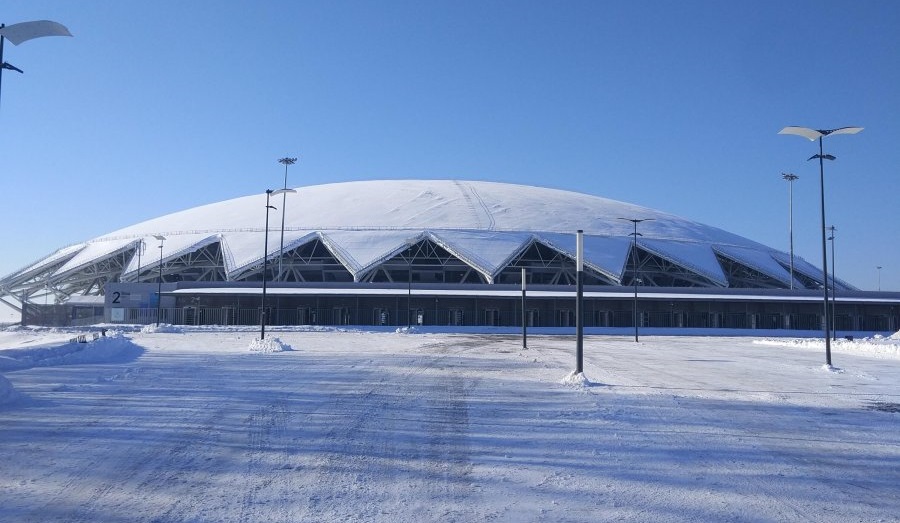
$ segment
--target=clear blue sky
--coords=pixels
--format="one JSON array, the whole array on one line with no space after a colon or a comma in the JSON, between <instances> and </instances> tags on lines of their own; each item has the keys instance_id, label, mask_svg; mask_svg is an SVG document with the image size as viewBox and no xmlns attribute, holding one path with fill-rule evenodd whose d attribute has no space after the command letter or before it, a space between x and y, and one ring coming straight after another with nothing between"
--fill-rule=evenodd
<instances>
[{"instance_id":1,"label":"clear blue sky","mask_svg":"<svg viewBox=\"0 0 900 523\"><path fill-rule=\"evenodd\" d=\"M173 211L262 191L282 184L281 156L300 156L288 179L292 186L381 178L452 178L512 182L574 190L651 207L715 226L788 251L788 187L781 172L799 174L794 193L795 253L820 267L818 164L805 159L818 152L815 142L776 133L787 124L822 128L864 126L862 134L826 138L826 151L839 159L826 165L826 221L837 226L837 275L862 289L875 289L880 264L882 290L900 290L900 207L897 203L900 125L900 1L574 1L552 2L500 1L81 1L3 0L0 23L48 19L67 25L75 38L43 38L5 47L5 59L26 73L4 72L0 105L0 246L0 274L7 274L60 247Z\"/></svg>"}]
</instances>

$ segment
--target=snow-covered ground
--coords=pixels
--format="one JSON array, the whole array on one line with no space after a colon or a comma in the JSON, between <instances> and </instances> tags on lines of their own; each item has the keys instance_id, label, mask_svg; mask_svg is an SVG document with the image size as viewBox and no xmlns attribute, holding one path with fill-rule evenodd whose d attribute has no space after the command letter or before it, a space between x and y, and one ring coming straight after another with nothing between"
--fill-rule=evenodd
<instances>
[{"instance_id":1,"label":"snow-covered ground","mask_svg":"<svg viewBox=\"0 0 900 523\"><path fill-rule=\"evenodd\" d=\"M78 331L10 328L0 332L0 436L0 522L388 521L394 523L432 521L712 521L896 522L900 513L900 341L887 338L833 344L833 368L825 368L821 342L738 338L644 337L639 344L626 337L586 337L584 379L565 379L574 367L574 338L567 336L531 336L526 350L517 336L274 329L267 344L254 343L255 330L117 330L86 344L69 341Z\"/></svg>"}]
</instances>

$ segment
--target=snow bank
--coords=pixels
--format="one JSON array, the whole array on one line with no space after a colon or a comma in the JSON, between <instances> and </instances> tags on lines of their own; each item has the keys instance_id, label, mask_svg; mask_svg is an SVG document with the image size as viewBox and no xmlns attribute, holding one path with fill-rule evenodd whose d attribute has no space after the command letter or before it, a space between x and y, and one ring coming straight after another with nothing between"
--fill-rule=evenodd
<instances>
[{"instance_id":1,"label":"snow bank","mask_svg":"<svg viewBox=\"0 0 900 523\"><path fill-rule=\"evenodd\" d=\"M110 363L130 361L142 354L143 349L134 344L120 333L112 333L112 335L85 342L71 341L61 344L45 345L0 351L0 371L7 370L19 370L33 367L96 363Z\"/></svg>"},{"instance_id":2,"label":"snow bank","mask_svg":"<svg viewBox=\"0 0 900 523\"><path fill-rule=\"evenodd\" d=\"M291 346L282 342L279 338L270 337L263 340L257 339L252 340L249 346L250 351L265 353L272 353L276 352L289 351L293 350Z\"/></svg>"},{"instance_id":3,"label":"snow bank","mask_svg":"<svg viewBox=\"0 0 900 523\"><path fill-rule=\"evenodd\" d=\"M149 324L142 327L140 332L145 334L152 333L182 333L183 329L178 326L174 326L170 324Z\"/></svg>"},{"instance_id":4,"label":"snow bank","mask_svg":"<svg viewBox=\"0 0 900 523\"><path fill-rule=\"evenodd\" d=\"M840 339L831 341L832 351L850 354L856 354L887 359L900 359L900 332L888 337L878 335L857 340ZM754 340L754 344L758 344L817 350L824 350L825 343L822 338L804 338L802 339L770 339Z\"/></svg>"}]
</instances>

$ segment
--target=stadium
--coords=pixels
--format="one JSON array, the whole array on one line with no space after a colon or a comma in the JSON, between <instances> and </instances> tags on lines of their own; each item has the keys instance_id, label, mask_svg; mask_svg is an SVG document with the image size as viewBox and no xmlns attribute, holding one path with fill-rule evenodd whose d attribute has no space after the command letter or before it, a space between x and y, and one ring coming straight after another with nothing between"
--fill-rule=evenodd
<instances>
[{"instance_id":1,"label":"stadium","mask_svg":"<svg viewBox=\"0 0 900 523\"><path fill-rule=\"evenodd\" d=\"M20 311L25 323L66 324L103 321L138 323L258 324L262 308L272 324L511 326L522 324L560 328L574 325L573 289L576 281L576 231L584 230L584 282L587 293L586 326L629 327L636 321L648 327L819 329L822 321L822 287L826 284L835 296L835 323L840 330L897 330L898 320L893 298L885 293L865 293L840 280L822 282L822 270L797 257L723 230L648 208L576 192L503 183L448 180L382 180L327 184L232 199L159 217L60 249L0 280L0 301ZM526 306L519 303L523 277L530 297ZM640 315L634 315L635 294L641 296ZM267 286L269 299L261 301Z\"/></svg>"}]
</instances>

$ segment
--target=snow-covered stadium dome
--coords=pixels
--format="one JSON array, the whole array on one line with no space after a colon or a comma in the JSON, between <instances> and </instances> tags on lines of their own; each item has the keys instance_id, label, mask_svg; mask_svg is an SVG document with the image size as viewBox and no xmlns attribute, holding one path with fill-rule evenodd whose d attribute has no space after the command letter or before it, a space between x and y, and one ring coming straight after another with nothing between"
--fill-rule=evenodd
<instances>
[{"instance_id":1,"label":"snow-covered stadium dome","mask_svg":"<svg viewBox=\"0 0 900 523\"><path fill-rule=\"evenodd\" d=\"M581 193L505 183L444 180L383 180L339 183L296 188L296 193L272 196L269 217L267 281L283 282L407 282L407 275L424 284L519 283L522 266L527 268L530 284L571 284L575 281L576 230L584 230L585 278L586 285L632 285L636 261L640 285L660 287L755 288L820 288L821 270L795 256L792 280L790 255L718 228L643 207ZM38 296L51 291L59 302L76 295L102 295L107 282L156 282L162 255L162 281L262 281L267 194L257 194L197 207L139 223L84 242L64 247L0 279L0 299ZM633 223L628 219L642 219L633 254ZM838 288L854 288L844 282L837 282Z\"/></svg>"}]
</instances>

